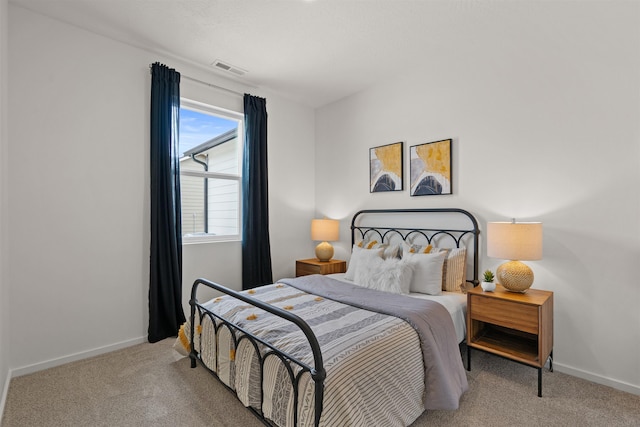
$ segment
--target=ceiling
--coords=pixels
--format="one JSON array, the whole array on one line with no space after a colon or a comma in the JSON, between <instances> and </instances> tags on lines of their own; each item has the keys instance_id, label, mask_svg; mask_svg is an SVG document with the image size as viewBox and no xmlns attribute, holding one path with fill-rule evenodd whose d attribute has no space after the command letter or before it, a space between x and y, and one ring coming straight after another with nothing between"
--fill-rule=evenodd
<instances>
[{"instance_id":1,"label":"ceiling","mask_svg":"<svg viewBox=\"0 0 640 427\"><path fill-rule=\"evenodd\" d=\"M243 77L221 74L254 86L266 88L294 101L316 108L357 92L385 78L418 67L443 66L451 53L492 51L498 46L505 55L524 44L563 28L563 19L550 19L541 5L549 2L522 1L514 2L483 0L185 0L11 0L10 3L154 52L167 54L218 73L211 65L217 59L247 71ZM543 20L544 26L535 25Z\"/></svg>"}]
</instances>

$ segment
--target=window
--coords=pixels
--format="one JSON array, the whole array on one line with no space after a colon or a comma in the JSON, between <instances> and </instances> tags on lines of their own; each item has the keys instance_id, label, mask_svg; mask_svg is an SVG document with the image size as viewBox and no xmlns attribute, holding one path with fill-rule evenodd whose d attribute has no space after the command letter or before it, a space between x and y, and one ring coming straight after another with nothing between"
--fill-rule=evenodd
<instances>
[{"instance_id":1,"label":"window","mask_svg":"<svg viewBox=\"0 0 640 427\"><path fill-rule=\"evenodd\" d=\"M243 115L188 100L181 99L179 137L182 222L183 243L192 243L223 240L240 240L241 174Z\"/></svg>"}]
</instances>

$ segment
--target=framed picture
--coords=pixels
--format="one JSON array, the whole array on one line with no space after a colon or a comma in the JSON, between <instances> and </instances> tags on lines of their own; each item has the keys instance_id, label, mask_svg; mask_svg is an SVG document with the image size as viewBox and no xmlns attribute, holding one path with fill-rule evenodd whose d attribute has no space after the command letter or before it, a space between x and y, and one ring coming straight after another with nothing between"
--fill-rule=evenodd
<instances>
[{"instance_id":1,"label":"framed picture","mask_svg":"<svg viewBox=\"0 0 640 427\"><path fill-rule=\"evenodd\" d=\"M452 194L452 182L451 139L421 144L410 147L410 195L415 196Z\"/></svg>"},{"instance_id":2,"label":"framed picture","mask_svg":"<svg viewBox=\"0 0 640 427\"><path fill-rule=\"evenodd\" d=\"M370 149L370 192L403 191L403 142L398 142L392 144L376 147Z\"/></svg>"}]
</instances>

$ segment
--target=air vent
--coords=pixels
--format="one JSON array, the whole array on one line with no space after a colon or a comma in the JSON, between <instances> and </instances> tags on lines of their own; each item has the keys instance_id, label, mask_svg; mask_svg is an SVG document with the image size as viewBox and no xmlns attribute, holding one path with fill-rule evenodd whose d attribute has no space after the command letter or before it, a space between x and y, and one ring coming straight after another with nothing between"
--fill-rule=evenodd
<instances>
[{"instance_id":1,"label":"air vent","mask_svg":"<svg viewBox=\"0 0 640 427\"><path fill-rule=\"evenodd\" d=\"M212 66L220 70L231 73L237 76L242 76L247 73L247 71L240 68L224 62L219 60L215 60L212 64Z\"/></svg>"}]
</instances>

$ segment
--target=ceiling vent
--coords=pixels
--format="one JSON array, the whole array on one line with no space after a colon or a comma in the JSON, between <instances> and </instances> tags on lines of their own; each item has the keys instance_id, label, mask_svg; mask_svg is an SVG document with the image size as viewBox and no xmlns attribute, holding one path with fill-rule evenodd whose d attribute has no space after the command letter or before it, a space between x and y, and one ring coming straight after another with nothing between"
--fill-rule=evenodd
<instances>
[{"instance_id":1,"label":"ceiling vent","mask_svg":"<svg viewBox=\"0 0 640 427\"><path fill-rule=\"evenodd\" d=\"M234 74L234 75L238 76L242 76L247 73L247 71L240 68L224 62L219 60L215 60L212 64L213 67L218 69L219 70Z\"/></svg>"}]
</instances>

